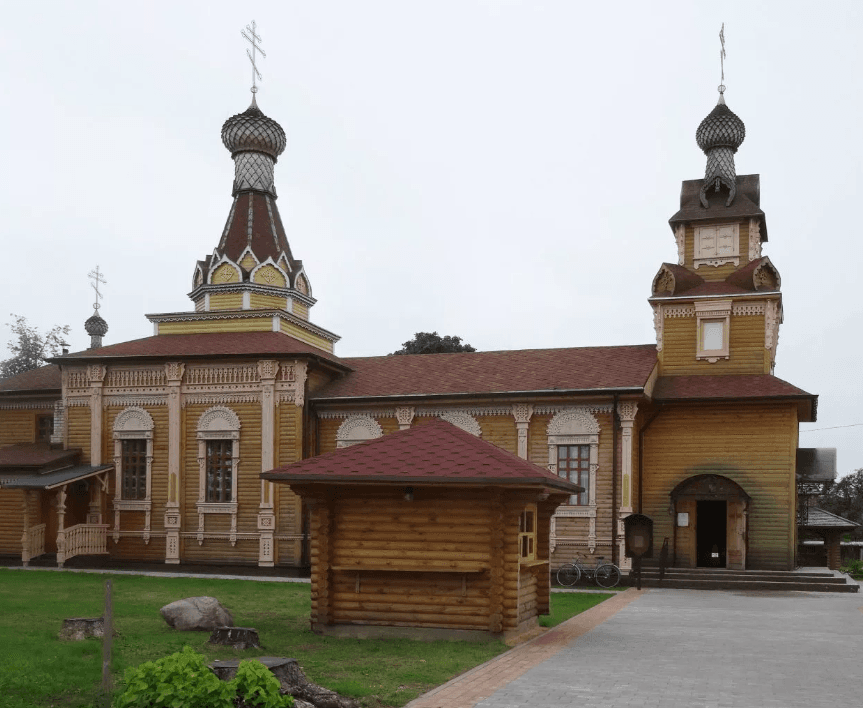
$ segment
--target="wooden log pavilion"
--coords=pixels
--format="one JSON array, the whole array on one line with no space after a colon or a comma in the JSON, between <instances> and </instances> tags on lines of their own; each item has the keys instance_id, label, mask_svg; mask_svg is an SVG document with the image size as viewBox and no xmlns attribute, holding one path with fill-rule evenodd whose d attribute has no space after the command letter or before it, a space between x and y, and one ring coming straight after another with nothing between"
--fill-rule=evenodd
<instances>
[{"instance_id":1,"label":"wooden log pavilion","mask_svg":"<svg viewBox=\"0 0 863 708\"><path fill-rule=\"evenodd\" d=\"M550 585L549 548L551 518L556 508L584 489L438 418L430 422L263 473L261 478L290 485L311 512L311 621L314 632L347 636L403 636L423 639L513 637L537 627L539 615L549 613Z\"/></svg>"}]
</instances>

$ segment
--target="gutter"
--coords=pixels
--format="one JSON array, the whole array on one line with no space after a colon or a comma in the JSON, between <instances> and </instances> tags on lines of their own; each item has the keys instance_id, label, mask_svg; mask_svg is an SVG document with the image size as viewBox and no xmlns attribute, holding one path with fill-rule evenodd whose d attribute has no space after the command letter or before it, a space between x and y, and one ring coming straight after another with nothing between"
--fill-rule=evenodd
<instances>
[{"instance_id":1,"label":"gutter","mask_svg":"<svg viewBox=\"0 0 863 708\"><path fill-rule=\"evenodd\" d=\"M637 394L644 395L644 386L595 388L579 389L555 389L516 391L489 391L446 393L421 393L401 394L397 393L377 396L333 397L320 398L316 397L312 399L316 404L363 403L385 402L392 400L434 400L499 397L521 397L585 395L612 395Z\"/></svg>"}]
</instances>

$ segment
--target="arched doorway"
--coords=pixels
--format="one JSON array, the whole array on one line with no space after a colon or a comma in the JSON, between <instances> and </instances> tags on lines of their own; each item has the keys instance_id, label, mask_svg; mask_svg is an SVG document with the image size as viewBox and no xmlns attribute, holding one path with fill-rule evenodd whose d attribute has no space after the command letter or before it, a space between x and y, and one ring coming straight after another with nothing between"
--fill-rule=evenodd
<instances>
[{"instance_id":1,"label":"arched doorway","mask_svg":"<svg viewBox=\"0 0 863 708\"><path fill-rule=\"evenodd\" d=\"M746 568L748 537L747 525L750 497L737 483L726 477L715 474L701 474L689 478L678 484L670 494L674 528L674 564L683 567L712 567L742 570Z\"/></svg>"}]
</instances>

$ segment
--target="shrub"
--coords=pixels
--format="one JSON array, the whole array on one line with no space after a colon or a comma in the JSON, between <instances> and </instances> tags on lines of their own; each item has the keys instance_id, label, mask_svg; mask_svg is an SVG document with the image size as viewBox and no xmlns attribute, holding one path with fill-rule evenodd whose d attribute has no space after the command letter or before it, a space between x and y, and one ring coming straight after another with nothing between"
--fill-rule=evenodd
<instances>
[{"instance_id":1,"label":"shrub","mask_svg":"<svg viewBox=\"0 0 863 708\"><path fill-rule=\"evenodd\" d=\"M859 560L849 560L840 568L840 572L846 573L856 577L863 576L863 561Z\"/></svg>"},{"instance_id":2,"label":"shrub","mask_svg":"<svg viewBox=\"0 0 863 708\"><path fill-rule=\"evenodd\" d=\"M243 661L238 668L237 676L230 682L220 681L205 664L202 657L186 645L183 650L159 660L145 663L135 668L128 669L124 678L125 687L114 702L115 708L233 708L238 705L254 708L286 708L293 705L293 698L279 694L279 682L260 662Z\"/></svg>"}]
</instances>

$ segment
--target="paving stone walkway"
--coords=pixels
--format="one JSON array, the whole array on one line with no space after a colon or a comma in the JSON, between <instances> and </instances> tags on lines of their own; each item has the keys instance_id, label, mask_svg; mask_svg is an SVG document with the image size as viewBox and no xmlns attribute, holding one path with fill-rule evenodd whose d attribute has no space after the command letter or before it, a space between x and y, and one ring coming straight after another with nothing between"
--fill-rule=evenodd
<instances>
[{"instance_id":1,"label":"paving stone walkway","mask_svg":"<svg viewBox=\"0 0 863 708\"><path fill-rule=\"evenodd\" d=\"M861 705L860 661L863 654L863 594L784 593L650 589L641 592L630 590L566 622L545 635L472 670L409 704L410 708L521 708L525 707L660 708L813 708Z\"/></svg>"}]
</instances>

